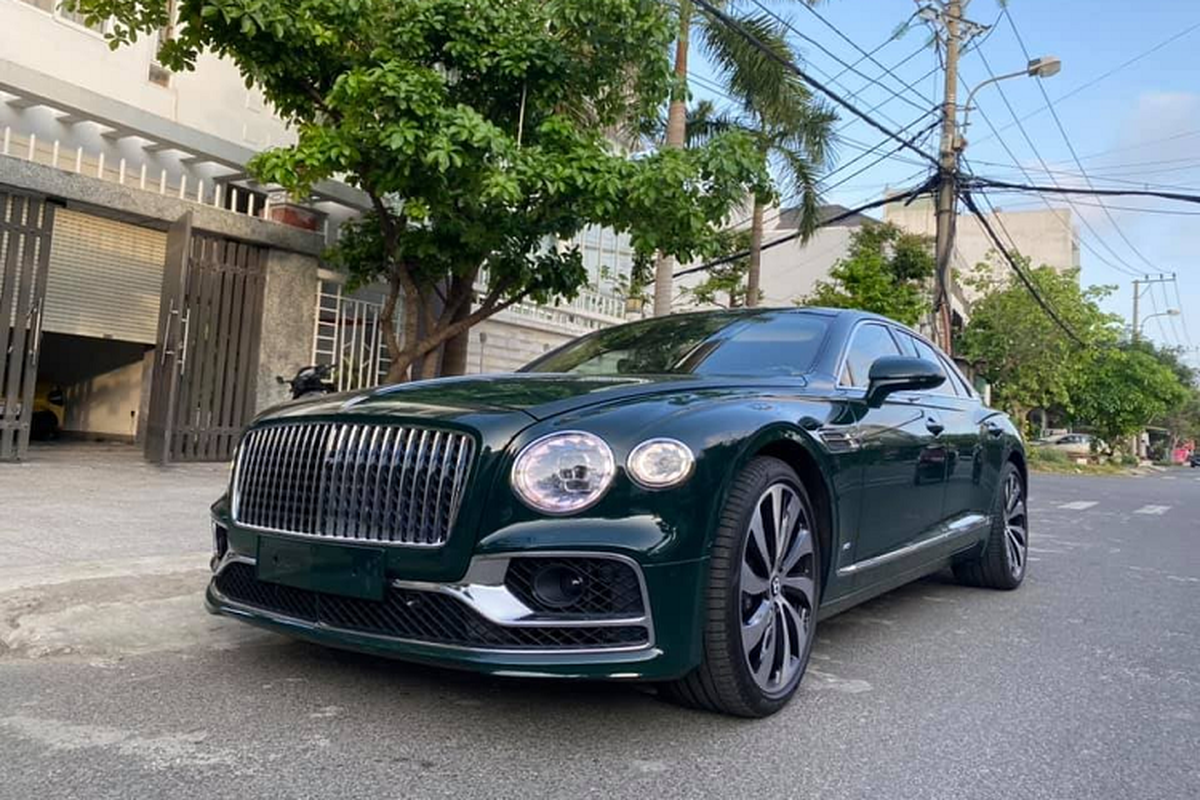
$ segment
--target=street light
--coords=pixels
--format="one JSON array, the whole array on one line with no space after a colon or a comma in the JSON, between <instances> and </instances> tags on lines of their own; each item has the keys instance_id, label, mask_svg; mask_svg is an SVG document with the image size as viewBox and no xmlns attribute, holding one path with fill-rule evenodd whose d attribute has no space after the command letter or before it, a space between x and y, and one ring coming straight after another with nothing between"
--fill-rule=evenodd
<instances>
[{"instance_id":1,"label":"street light","mask_svg":"<svg viewBox=\"0 0 1200 800\"><path fill-rule=\"evenodd\" d=\"M1061 60L1054 56L1043 56L1029 61L1023 70L989 78L976 85L967 96L961 129L956 142L956 149L960 151L966 147L966 141L963 136L969 124L969 116L975 94L983 87L1008 79L1022 77L1032 77L1040 79L1049 78L1059 73L1062 67Z\"/></svg>"},{"instance_id":2,"label":"street light","mask_svg":"<svg viewBox=\"0 0 1200 800\"><path fill-rule=\"evenodd\" d=\"M1167 316L1172 317L1181 315L1181 310L1175 308L1171 308L1164 311L1149 315L1142 319L1134 331L1135 339L1139 337L1147 321L1156 317Z\"/></svg>"}]
</instances>

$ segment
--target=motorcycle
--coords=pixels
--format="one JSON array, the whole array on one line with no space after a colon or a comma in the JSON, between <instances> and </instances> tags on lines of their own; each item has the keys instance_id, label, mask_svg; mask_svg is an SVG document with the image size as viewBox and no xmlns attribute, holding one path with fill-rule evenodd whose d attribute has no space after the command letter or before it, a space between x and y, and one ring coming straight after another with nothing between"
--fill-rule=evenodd
<instances>
[{"instance_id":1,"label":"motorcycle","mask_svg":"<svg viewBox=\"0 0 1200 800\"><path fill-rule=\"evenodd\" d=\"M290 381L280 376L276 377L277 382L282 385L289 385L292 399L296 400L334 393L337 389L333 377L333 365L308 365L301 368Z\"/></svg>"}]
</instances>

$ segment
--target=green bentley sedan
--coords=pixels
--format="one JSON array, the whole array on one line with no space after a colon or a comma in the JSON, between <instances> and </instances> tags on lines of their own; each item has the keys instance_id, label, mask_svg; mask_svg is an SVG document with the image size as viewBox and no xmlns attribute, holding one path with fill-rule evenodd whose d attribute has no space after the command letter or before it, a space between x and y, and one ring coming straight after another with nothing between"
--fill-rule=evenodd
<instances>
[{"instance_id":1,"label":"green bentley sedan","mask_svg":"<svg viewBox=\"0 0 1200 800\"><path fill-rule=\"evenodd\" d=\"M676 702L746 717L768 716L788 702L801 683L820 620L946 566L964 583L998 589L1019 587L1028 565L1027 479L1023 444L1007 416L986 407L952 363L920 335L887 319L859 312L802 308L681 314L613 327L580 338L511 374L460 377L396 385L282 405L257 417L240 440L228 492L212 506L213 576L205 597L210 611L325 645L494 674L650 681Z\"/></svg>"}]
</instances>

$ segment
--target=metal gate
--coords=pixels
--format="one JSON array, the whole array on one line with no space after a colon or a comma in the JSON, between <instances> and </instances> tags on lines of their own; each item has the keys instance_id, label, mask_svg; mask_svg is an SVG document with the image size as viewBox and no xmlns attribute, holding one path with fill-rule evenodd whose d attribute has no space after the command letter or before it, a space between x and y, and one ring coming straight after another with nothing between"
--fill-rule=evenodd
<instances>
[{"instance_id":1,"label":"metal gate","mask_svg":"<svg viewBox=\"0 0 1200 800\"><path fill-rule=\"evenodd\" d=\"M182 461L219 461L230 459L238 434L254 412L263 298L263 249L258 247L192 232L190 212L171 226L168 235L145 452L147 460L163 464Z\"/></svg>"},{"instance_id":2,"label":"metal gate","mask_svg":"<svg viewBox=\"0 0 1200 800\"><path fill-rule=\"evenodd\" d=\"M28 446L33 409L54 207L43 199L0 189L0 461L23 459Z\"/></svg>"}]
</instances>

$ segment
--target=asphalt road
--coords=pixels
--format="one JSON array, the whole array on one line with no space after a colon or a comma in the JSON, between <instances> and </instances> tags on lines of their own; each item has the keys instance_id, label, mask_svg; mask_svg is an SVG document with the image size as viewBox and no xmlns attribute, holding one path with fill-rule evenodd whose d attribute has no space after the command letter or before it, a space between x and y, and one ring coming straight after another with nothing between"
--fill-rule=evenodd
<instances>
[{"instance_id":1,"label":"asphalt road","mask_svg":"<svg viewBox=\"0 0 1200 800\"><path fill-rule=\"evenodd\" d=\"M600 797L1057 798L1190 798L1200 790L1200 469L1123 478L1034 476L1031 574L1018 592L1006 593L957 587L944 575L921 581L822 624L808 674L794 703L770 720L748 722L678 709L633 686L490 679L324 650L208 616L200 607L208 536L204 508L225 479L221 469L198 467L160 473L115 450L0 469L0 797Z\"/></svg>"}]
</instances>

